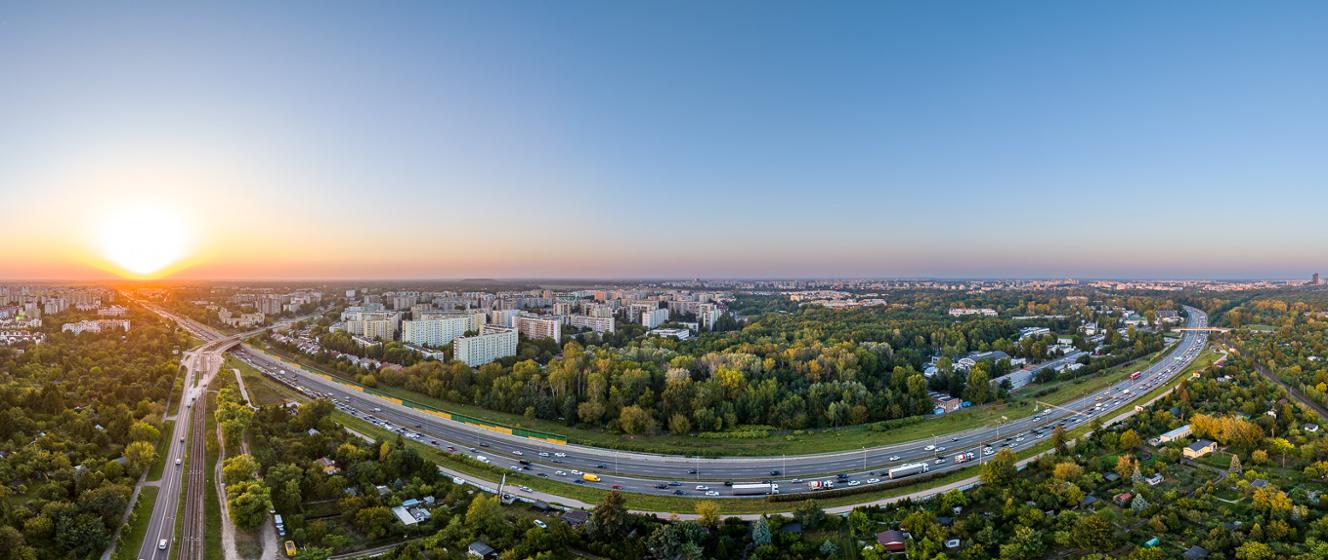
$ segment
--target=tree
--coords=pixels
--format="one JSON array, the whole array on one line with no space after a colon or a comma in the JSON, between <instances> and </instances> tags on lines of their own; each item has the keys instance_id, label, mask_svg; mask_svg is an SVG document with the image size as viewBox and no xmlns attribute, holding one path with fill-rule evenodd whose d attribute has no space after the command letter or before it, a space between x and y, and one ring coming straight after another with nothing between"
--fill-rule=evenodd
<instances>
[{"instance_id":1,"label":"tree","mask_svg":"<svg viewBox=\"0 0 1328 560\"><path fill-rule=\"evenodd\" d=\"M105 548L110 542L110 534L102 520L99 516L93 513L83 513L76 515L63 515L56 527L56 542L64 549L69 551L69 557L86 557Z\"/></svg>"},{"instance_id":2,"label":"tree","mask_svg":"<svg viewBox=\"0 0 1328 560\"><path fill-rule=\"evenodd\" d=\"M824 522L826 514L813 499L808 499L795 508L793 513L794 519L803 524L804 528L808 530L814 530Z\"/></svg>"},{"instance_id":3,"label":"tree","mask_svg":"<svg viewBox=\"0 0 1328 560\"><path fill-rule=\"evenodd\" d=\"M695 507L695 512L699 517L699 521L703 526L713 529L719 526L720 518L720 509L717 503L707 500L698 502Z\"/></svg>"},{"instance_id":4,"label":"tree","mask_svg":"<svg viewBox=\"0 0 1328 560\"><path fill-rule=\"evenodd\" d=\"M1068 440L1064 427L1058 424L1053 430L1053 446L1057 455L1068 455L1069 451Z\"/></svg>"},{"instance_id":5,"label":"tree","mask_svg":"<svg viewBox=\"0 0 1328 560\"><path fill-rule=\"evenodd\" d=\"M331 555L334 549L306 545L302 548L298 550L297 554L291 560L327 560Z\"/></svg>"},{"instance_id":6,"label":"tree","mask_svg":"<svg viewBox=\"0 0 1328 560\"><path fill-rule=\"evenodd\" d=\"M135 422L129 429L129 437L130 441L156 442L160 439L160 430L151 424L140 420Z\"/></svg>"},{"instance_id":7,"label":"tree","mask_svg":"<svg viewBox=\"0 0 1328 560\"><path fill-rule=\"evenodd\" d=\"M233 483L228 482L226 488L229 509L231 517L237 526L247 529L257 527L263 522L272 506L268 487L254 480L240 480Z\"/></svg>"},{"instance_id":8,"label":"tree","mask_svg":"<svg viewBox=\"0 0 1328 560\"><path fill-rule=\"evenodd\" d=\"M1251 462L1257 465L1262 465L1267 464L1268 460L1268 452L1262 449L1256 449L1251 454Z\"/></svg>"},{"instance_id":9,"label":"tree","mask_svg":"<svg viewBox=\"0 0 1328 560\"><path fill-rule=\"evenodd\" d=\"M359 510L354 517L354 521L356 528L371 540L381 539L391 534L397 522L395 515L386 506L374 506Z\"/></svg>"},{"instance_id":10,"label":"tree","mask_svg":"<svg viewBox=\"0 0 1328 560\"><path fill-rule=\"evenodd\" d=\"M596 534L608 540L619 538L624 534L629 522L624 497L618 491L610 491L594 509L591 516L591 524Z\"/></svg>"},{"instance_id":11,"label":"tree","mask_svg":"<svg viewBox=\"0 0 1328 560\"><path fill-rule=\"evenodd\" d=\"M654 432L655 423L649 412L637 405L633 405L623 407L620 412L619 419L619 426L624 432L632 435L641 434L646 434Z\"/></svg>"},{"instance_id":12,"label":"tree","mask_svg":"<svg viewBox=\"0 0 1328 560\"><path fill-rule=\"evenodd\" d=\"M987 370L986 362L980 362L971 369L968 375L964 394L966 399L976 404L990 402L993 398L991 385Z\"/></svg>"},{"instance_id":13,"label":"tree","mask_svg":"<svg viewBox=\"0 0 1328 560\"><path fill-rule=\"evenodd\" d=\"M772 534L766 517L762 514L753 525L752 534L753 543L757 546L769 545L772 540Z\"/></svg>"},{"instance_id":14,"label":"tree","mask_svg":"<svg viewBox=\"0 0 1328 560\"><path fill-rule=\"evenodd\" d=\"M258 462L250 455L246 454L242 454L228 458L224 460L222 469L223 479L227 485L234 484L241 481L251 481L256 478L259 467Z\"/></svg>"},{"instance_id":15,"label":"tree","mask_svg":"<svg viewBox=\"0 0 1328 560\"><path fill-rule=\"evenodd\" d=\"M984 484L995 487L1000 487L1013 479L1016 473L1015 456L1009 448L1002 448L993 458L983 465L980 475L980 479Z\"/></svg>"},{"instance_id":16,"label":"tree","mask_svg":"<svg viewBox=\"0 0 1328 560\"><path fill-rule=\"evenodd\" d=\"M139 474L143 472L157 460L157 455L155 447L150 443L143 441L135 441L126 446L123 454L126 459L129 472Z\"/></svg>"},{"instance_id":17,"label":"tree","mask_svg":"<svg viewBox=\"0 0 1328 560\"><path fill-rule=\"evenodd\" d=\"M1020 526L1015 529L1014 534L1010 541L1000 546L1000 559L1005 560L1030 560L1044 557L1045 546L1041 532L1030 527Z\"/></svg>"},{"instance_id":18,"label":"tree","mask_svg":"<svg viewBox=\"0 0 1328 560\"><path fill-rule=\"evenodd\" d=\"M1082 467L1075 463L1071 462L1062 462L1056 464L1053 469L1053 476L1058 479L1063 481L1072 482L1076 480L1081 476L1083 471Z\"/></svg>"},{"instance_id":19,"label":"tree","mask_svg":"<svg viewBox=\"0 0 1328 560\"><path fill-rule=\"evenodd\" d=\"M1130 504L1132 509L1138 514L1142 515L1145 509L1149 507L1151 504L1145 500L1144 496L1141 494L1135 496Z\"/></svg>"},{"instance_id":20,"label":"tree","mask_svg":"<svg viewBox=\"0 0 1328 560\"><path fill-rule=\"evenodd\" d=\"M1142 445L1142 441L1139 435L1132 429L1127 429L1121 436L1118 442L1118 446L1121 451L1126 451L1134 449Z\"/></svg>"},{"instance_id":21,"label":"tree","mask_svg":"<svg viewBox=\"0 0 1328 560\"><path fill-rule=\"evenodd\" d=\"M1074 545L1084 550L1107 550L1113 547L1113 533L1110 523L1093 514L1079 516L1071 530L1071 539Z\"/></svg>"},{"instance_id":22,"label":"tree","mask_svg":"<svg viewBox=\"0 0 1328 560\"><path fill-rule=\"evenodd\" d=\"M1117 463L1115 469L1116 473L1122 478L1127 478L1131 477L1136 467L1135 461L1130 454L1123 454L1117 459Z\"/></svg>"},{"instance_id":23,"label":"tree","mask_svg":"<svg viewBox=\"0 0 1328 560\"><path fill-rule=\"evenodd\" d=\"M673 435L684 435L690 433L691 429L691 424L687 417L680 413L676 413L670 416L668 424L669 430Z\"/></svg>"},{"instance_id":24,"label":"tree","mask_svg":"<svg viewBox=\"0 0 1328 560\"><path fill-rule=\"evenodd\" d=\"M1269 438L1267 441L1267 445L1271 452L1281 455L1282 460L1281 463L1284 469L1286 465L1286 455L1294 451L1295 449L1294 445L1284 438Z\"/></svg>"},{"instance_id":25,"label":"tree","mask_svg":"<svg viewBox=\"0 0 1328 560\"><path fill-rule=\"evenodd\" d=\"M1235 549L1236 557L1241 560L1272 560L1278 557L1276 554L1268 545L1252 540L1247 540Z\"/></svg>"},{"instance_id":26,"label":"tree","mask_svg":"<svg viewBox=\"0 0 1328 560\"><path fill-rule=\"evenodd\" d=\"M706 530L698 523L691 521L681 521L662 524L650 536L646 545L652 556L662 560L699 560L705 557L702 545L707 535Z\"/></svg>"},{"instance_id":27,"label":"tree","mask_svg":"<svg viewBox=\"0 0 1328 560\"><path fill-rule=\"evenodd\" d=\"M1232 453L1232 458L1228 470L1230 476L1237 477L1243 476L1243 467L1239 455L1235 453Z\"/></svg>"},{"instance_id":28,"label":"tree","mask_svg":"<svg viewBox=\"0 0 1328 560\"><path fill-rule=\"evenodd\" d=\"M481 494L472 499L465 514L465 526L471 531L478 534L499 534L503 529L505 522L500 504L497 496L487 496Z\"/></svg>"}]
</instances>

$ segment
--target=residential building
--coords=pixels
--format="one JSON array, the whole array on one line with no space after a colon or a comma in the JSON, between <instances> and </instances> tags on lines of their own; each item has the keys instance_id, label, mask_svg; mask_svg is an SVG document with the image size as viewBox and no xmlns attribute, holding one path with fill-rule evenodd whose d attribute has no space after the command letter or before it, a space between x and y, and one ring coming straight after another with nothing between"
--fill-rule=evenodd
<instances>
[{"instance_id":1,"label":"residential building","mask_svg":"<svg viewBox=\"0 0 1328 560\"><path fill-rule=\"evenodd\" d=\"M643 311L640 316L642 325L648 329L654 329L659 326L668 321L669 317L669 311L665 308L656 308L652 310Z\"/></svg>"},{"instance_id":2,"label":"residential building","mask_svg":"<svg viewBox=\"0 0 1328 560\"><path fill-rule=\"evenodd\" d=\"M1173 441L1177 441L1188 436L1192 433L1192 429L1191 425L1187 424L1169 431L1158 436L1157 439L1160 444L1168 443Z\"/></svg>"},{"instance_id":3,"label":"residential building","mask_svg":"<svg viewBox=\"0 0 1328 560\"><path fill-rule=\"evenodd\" d=\"M998 315L996 310L988 308L953 308L948 311L950 316L956 317L972 315L988 316L993 317Z\"/></svg>"},{"instance_id":4,"label":"residential building","mask_svg":"<svg viewBox=\"0 0 1328 560\"><path fill-rule=\"evenodd\" d=\"M118 319L106 319L102 320L87 320L74 323L66 323L62 325L62 332L68 332L78 335L86 332L97 333L107 330L121 329L126 332L130 330L130 321Z\"/></svg>"},{"instance_id":5,"label":"residential building","mask_svg":"<svg viewBox=\"0 0 1328 560\"><path fill-rule=\"evenodd\" d=\"M97 311L97 315L103 317L122 317L126 315L127 309L123 307L114 305L109 307L100 309Z\"/></svg>"},{"instance_id":6,"label":"residential building","mask_svg":"<svg viewBox=\"0 0 1328 560\"><path fill-rule=\"evenodd\" d=\"M513 319L521 313L516 309L498 309L489 311L488 318L488 323L503 327L514 327L513 323Z\"/></svg>"},{"instance_id":7,"label":"residential building","mask_svg":"<svg viewBox=\"0 0 1328 560\"><path fill-rule=\"evenodd\" d=\"M533 316L518 315L512 319L512 324L518 333L532 339L551 338L556 342L561 342L561 319L555 318L545 318Z\"/></svg>"},{"instance_id":8,"label":"residential building","mask_svg":"<svg viewBox=\"0 0 1328 560\"><path fill-rule=\"evenodd\" d=\"M473 367L488 363L504 357L515 356L518 340L518 334L516 329L486 325L480 335L458 338L453 341L454 355L455 359Z\"/></svg>"},{"instance_id":9,"label":"residential building","mask_svg":"<svg viewBox=\"0 0 1328 560\"><path fill-rule=\"evenodd\" d=\"M611 317L595 317L584 315L569 315L568 320L569 326L592 329L594 332L602 334L606 332L611 333L615 332L615 320Z\"/></svg>"},{"instance_id":10,"label":"residential building","mask_svg":"<svg viewBox=\"0 0 1328 560\"><path fill-rule=\"evenodd\" d=\"M1217 446L1216 442L1210 440L1200 439L1188 445L1182 451L1185 458L1198 458L1210 454L1216 450Z\"/></svg>"},{"instance_id":11,"label":"residential building","mask_svg":"<svg viewBox=\"0 0 1328 560\"><path fill-rule=\"evenodd\" d=\"M458 316L442 317L403 322L401 341L424 346L441 347L464 335L469 330L479 330L470 328L474 318L464 315Z\"/></svg>"}]
</instances>

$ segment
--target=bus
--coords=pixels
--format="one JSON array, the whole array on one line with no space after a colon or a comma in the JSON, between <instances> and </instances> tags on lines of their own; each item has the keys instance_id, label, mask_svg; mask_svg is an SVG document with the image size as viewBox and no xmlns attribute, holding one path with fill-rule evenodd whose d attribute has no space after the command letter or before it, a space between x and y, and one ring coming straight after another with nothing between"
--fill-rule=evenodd
<instances>
[{"instance_id":1,"label":"bus","mask_svg":"<svg viewBox=\"0 0 1328 560\"><path fill-rule=\"evenodd\" d=\"M1137 371L1133 373L1129 376L1130 381L1131 380L1138 380L1141 376L1141 371Z\"/></svg>"}]
</instances>

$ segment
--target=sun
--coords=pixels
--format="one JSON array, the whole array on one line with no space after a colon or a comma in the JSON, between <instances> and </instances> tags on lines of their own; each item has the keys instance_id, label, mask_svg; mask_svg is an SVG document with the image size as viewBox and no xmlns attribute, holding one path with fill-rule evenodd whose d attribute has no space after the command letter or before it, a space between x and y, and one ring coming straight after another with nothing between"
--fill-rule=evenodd
<instances>
[{"instance_id":1,"label":"sun","mask_svg":"<svg viewBox=\"0 0 1328 560\"><path fill-rule=\"evenodd\" d=\"M176 213L148 206L141 206L119 210L107 215L98 235L102 256L131 276L150 277L159 274L185 257L187 249L187 230L181 217Z\"/></svg>"}]
</instances>

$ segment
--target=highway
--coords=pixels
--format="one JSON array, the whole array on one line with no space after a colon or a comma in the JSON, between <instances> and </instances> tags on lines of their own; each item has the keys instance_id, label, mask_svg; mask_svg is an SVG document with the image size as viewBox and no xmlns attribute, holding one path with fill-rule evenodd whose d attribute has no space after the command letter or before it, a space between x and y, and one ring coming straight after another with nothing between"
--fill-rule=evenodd
<instances>
[{"instance_id":1,"label":"highway","mask_svg":"<svg viewBox=\"0 0 1328 560\"><path fill-rule=\"evenodd\" d=\"M604 488L616 485L627 491L690 496L730 497L734 495L723 483L727 480L740 483L769 480L780 485L780 493L807 491L806 481L841 474L845 476L838 485L874 484L886 479L885 469L912 463L926 463L930 472L952 470L989 457L1002 447L1022 450L1048 437L1056 424L1072 428L1095 416L1103 416L1133 403L1139 395L1172 378L1196 357L1207 342L1206 332L1185 332L1179 344L1160 360L1140 371L1139 379L1126 379L1101 391L1024 418L925 440L844 452L780 457L701 458L628 452L576 445L560 445L508 435L443 419L369 395L331 381L249 346L235 351L237 356L267 375L310 396L332 398L343 411L437 448L476 457L498 466L566 482L577 482L580 472L593 473L602 479L593 486ZM1201 310L1187 307L1188 327L1206 327L1206 317ZM960 464L955 459L960 452L973 453Z\"/></svg>"}]
</instances>

